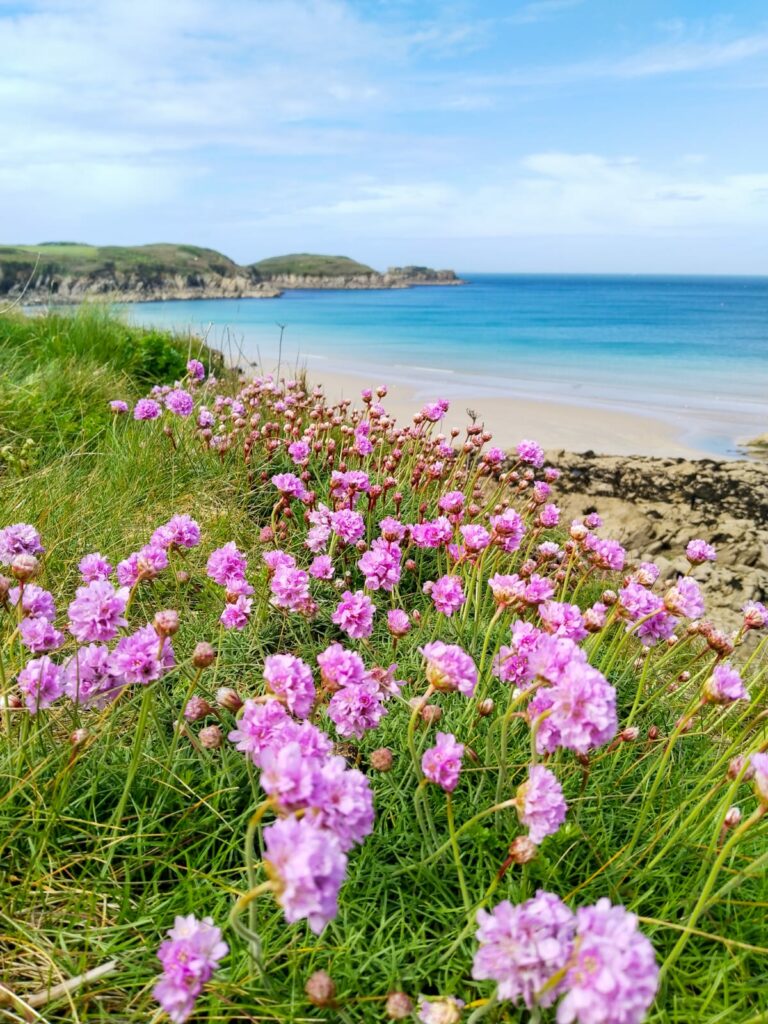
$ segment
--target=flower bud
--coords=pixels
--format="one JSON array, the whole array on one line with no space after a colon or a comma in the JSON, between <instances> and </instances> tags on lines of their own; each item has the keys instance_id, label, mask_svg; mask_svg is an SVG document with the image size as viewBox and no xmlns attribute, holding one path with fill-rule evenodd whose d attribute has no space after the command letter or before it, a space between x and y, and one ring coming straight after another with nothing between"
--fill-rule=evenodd
<instances>
[{"instance_id":1,"label":"flower bud","mask_svg":"<svg viewBox=\"0 0 768 1024\"><path fill-rule=\"evenodd\" d=\"M376 771L383 772L387 772L391 770L393 763L393 756L390 748L382 747L373 751L370 756L370 764Z\"/></svg>"},{"instance_id":2,"label":"flower bud","mask_svg":"<svg viewBox=\"0 0 768 1024\"><path fill-rule=\"evenodd\" d=\"M755 771L751 764L747 763L747 759L742 755L738 755L730 761L727 773L728 779L735 780L743 770L746 762L747 766L742 777L742 781L749 781L754 777Z\"/></svg>"},{"instance_id":3,"label":"flower bud","mask_svg":"<svg viewBox=\"0 0 768 1024\"><path fill-rule=\"evenodd\" d=\"M168 609L159 611L154 615L153 625L159 637L168 637L176 633L179 628L179 616L177 611Z\"/></svg>"},{"instance_id":4,"label":"flower bud","mask_svg":"<svg viewBox=\"0 0 768 1024\"><path fill-rule=\"evenodd\" d=\"M578 521L574 521L571 525L569 531L571 538L577 541L581 541L587 536L589 532L586 526L582 523Z\"/></svg>"},{"instance_id":5,"label":"flower bud","mask_svg":"<svg viewBox=\"0 0 768 1024\"><path fill-rule=\"evenodd\" d=\"M11 571L14 577L21 582L25 582L35 577L38 573L40 568L38 559L33 555L26 553L20 553L15 556L11 563Z\"/></svg>"},{"instance_id":6,"label":"flower bud","mask_svg":"<svg viewBox=\"0 0 768 1024\"><path fill-rule=\"evenodd\" d=\"M211 644L207 642L199 642L194 649L192 657L192 662L193 666L200 669L208 667L212 664L216 657L215 650Z\"/></svg>"},{"instance_id":7,"label":"flower bud","mask_svg":"<svg viewBox=\"0 0 768 1024\"><path fill-rule=\"evenodd\" d=\"M189 722L194 722L206 717L211 714L213 710L207 700L198 696L193 696L188 701L184 710L184 718Z\"/></svg>"},{"instance_id":8,"label":"flower bud","mask_svg":"<svg viewBox=\"0 0 768 1024\"><path fill-rule=\"evenodd\" d=\"M522 835L515 838L509 847L508 851L510 860L516 864L524 864L529 862L534 859L537 853L537 847L527 835Z\"/></svg>"},{"instance_id":9,"label":"flower bud","mask_svg":"<svg viewBox=\"0 0 768 1024\"><path fill-rule=\"evenodd\" d=\"M724 826L727 828L735 828L740 823L742 816L741 810L736 806L731 806L726 813L724 820Z\"/></svg>"},{"instance_id":10,"label":"flower bud","mask_svg":"<svg viewBox=\"0 0 768 1024\"><path fill-rule=\"evenodd\" d=\"M649 728L647 735L649 740L653 741L657 740L660 734L659 728L654 725Z\"/></svg>"},{"instance_id":11,"label":"flower bud","mask_svg":"<svg viewBox=\"0 0 768 1024\"><path fill-rule=\"evenodd\" d=\"M71 745L75 748L83 744L88 739L89 731L85 728L82 727L75 730L71 733L69 738Z\"/></svg>"},{"instance_id":12,"label":"flower bud","mask_svg":"<svg viewBox=\"0 0 768 1024\"><path fill-rule=\"evenodd\" d=\"M243 701L235 690L230 687L221 687L217 689L215 696L216 703L221 707L233 713L237 713L243 705Z\"/></svg>"},{"instance_id":13,"label":"flower bud","mask_svg":"<svg viewBox=\"0 0 768 1024\"><path fill-rule=\"evenodd\" d=\"M191 578L188 572L184 570L176 570L176 579L179 584L188 584Z\"/></svg>"},{"instance_id":14,"label":"flower bud","mask_svg":"<svg viewBox=\"0 0 768 1024\"><path fill-rule=\"evenodd\" d=\"M414 1006L412 1001L406 993L398 991L389 993L387 998L385 1008L388 1019L401 1020L408 1018L413 1012Z\"/></svg>"},{"instance_id":15,"label":"flower bud","mask_svg":"<svg viewBox=\"0 0 768 1024\"><path fill-rule=\"evenodd\" d=\"M4 605L7 601L9 591L12 585L12 581L4 576L0 575L0 605Z\"/></svg>"},{"instance_id":16,"label":"flower bud","mask_svg":"<svg viewBox=\"0 0 768 1024\"><path fill-rule=\"evenodd\" d=\"M623 742L631 742L637 739L639 735L639 731L638 727L627 727L620 732L619 737Z\"/></svg>"},{"instance_id":17,"label":"flower bud","mask_svg":"<svg viewBox=\"0 0 768 1024\"><path fill-rule=\"evenodd\" d=\"M437 723L442 718L442 709L440 706L433 704L427 704L420 710L420 716L427 725L430 726Z\"/></svg>"},{"instance_id":18,"label":"flower bud","mask_svg":"<svg viewBox=\"0 0 768 1024\"><path fill-rule=\"evenodd\" d=\"M488 717L493 713L495 705L493 700L490 698L485 698L478 703L477 708L477 712L480 717Z\"/></svg>"},{"instance_id":19,"label":"flower bud","mask_svg":"<svg viewBox=\"0 0 768 1024\"><path fill-rule=\"evenodd\" d=\"M259 541L263 544L271 544L274 540L274 532L272 528L268 526L264 526L261 530L259 534Z\"/></svg>"},{"instance_id":20,"label":"flower bud","mask_svg":"<svg viewBox=\"0 0 768 1024\"><path fill-rule=\"evenodd\" d=\"M601 600L605 605L610 606L616 604L618 597L617 593L613 590L609 589L603 592L601 596Z\"/></svg>"},{"instance_id":21,"label":"flower bud","mask_svg":"<svg viewBox=\"0 0 768 1024\"><path fill-rule=\"evenodd\" d=\"M218 725L211 725L200 730L198 737L201 744L204 748L212 750L221 746L223 742L223 734Z\"/></svg>"},{"instance_id":22,"label":"flower bud","mask_svg":"<svg viewBox=\"0 0 768 1024\"><path fill-rule=\"evenodd\" d=\"M315 1006L320 1007L328 1007L334 1004L336 992L336 985L328 973L322 970L318 970L312 974L305 984L305 992L310 1003Z\"/></svg>"}]
</instances>

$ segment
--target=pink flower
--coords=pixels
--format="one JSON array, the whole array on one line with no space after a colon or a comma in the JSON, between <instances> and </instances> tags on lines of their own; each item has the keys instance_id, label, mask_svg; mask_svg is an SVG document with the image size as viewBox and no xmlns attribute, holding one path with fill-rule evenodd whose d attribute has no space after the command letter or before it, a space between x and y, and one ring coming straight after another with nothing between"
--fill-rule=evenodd
<instances>
[{"instance_id":1,"label":"pink flower","mask_svg":"<svg viewBox=\"0 0 768 1024\"><path fill-rule=\"evenodd\" d=\"M693 565L698 565L708 561L715 562L717 557L716 550L713 546L702 539L694 539L689 542L686 548L686 556L689 562Z\"/></svg>"},{"instance_id":2,"label":"pink flower","mask_svg":"<svg viewBox=\"0 0 768 1024\"><path fill-rule=\"evenodd\" d=\"M664 605L672 613L692 619L700 618L704 613L705 609L704 600L699 584L692 577L680 577L675 586L669 589L664 596Z\"/></svg>"},{"instance_id":3,"label":"pink flower","mask_svg":"<svg viewBox=\"0 0 768 1024\"><path fill-rule=\"evenodd\" d=\"M128 404L122 400L113 400L109 402L110 410L116 414L126 414L129 408Z\"/></svg>"},{"instance_id":4,"label":"pink flower","mask_svg":"<svg viewBox=\"0 0 768 1024\"><path fill-rule=\"evenodd\" d=\"M372 832L374 819L373 796L368 778L357 769L349 769L341 756L324 758L317 774L311 810L313 819L318 825L329 830L336 836L343 851L350 850L355 844L359 844Z\"/></svg>"},{"instance_id":5,"label":"pink flower","mask_svg":"<svg viewBox=\"0 0 768 1024\"><path fill-rule=\"evenodd\" d=\"M436 422L443 419L449 407L449 402L445 399L440 399L435 402L427 403L421 410L421 415L427 420L431 422Z\"/></svg>"},{"instance_id":6,"label":"pink flower","mask_svg":"<svg viewBox=\"0 0 768 1024\"><path fill-rule=\"evenodd\" d=\"M165 398L165 404L167 409L178 416L187 417L192 413L194 406L194 401L191 395L186 391L180 388L175 388L168 393Z\"/></svg>"},{"instance_id":7,"label":"pink flower","mask_svg":"<svg viewBox=\"0 0 768 1024\"><path fill-rule=\"evenodd\" d=\"M82 643L103 642L113 639L117 634L119 629L127 626L128 622L124 615L129 592L124 588L116 590L108 580L98 579L77 589L76 596L69 605L69 630L76 639Z\"/></svg>"},{"instance_id":8,"label":"pink flower","mask_svg":"<svg viewBox=\"0 0 768 1024\"><path fill-rule=\"evenodd\" d=\"M339 734L343 737L352 737L360 739L366 731L376 728L382 717L387 713L378 684L373 679L366 679L354 685L343 686L335 692L330 701L327 709L329 718L333 721Z\"/></svg>"},{"instance_id":9,"label":"pink flower","mask_svg":"<svg viewBox=\"0 0 768 1024\"><path fill-rule=\"evenodd\" d=\"M332 531L338 535L341 540L348 544L353 544L364 536L365 530L365 520L361 514L351 509L343 509L331 514L330 523Z\"/></svg>"},{"instance_id":10,"label":"pink flower","mask_svg":"<svg viewBox=\"0 0 768 1024\"><path fill-rule=\"evenodd\" d=\"M30 660L18 674L17 681L29 711L34 714L39 710L49 706L63 694L63 680L60 666L54 664L46 654L40 658Z\"/></svg>"},{"instance_id":11,"label":"pink flower","mask_svg":"<svg viewBox=\"0 0 768 1024\"><path fill-rule=\"evenodd\" d=\"M270 588L272 595L271 603L276 607L298 612L307 609L310 601L309 576L306 571L282 565L276 569L270 581Z\"/></svg>"},{"instance_id":12,"label":"pink flower","mask_svg":"<svg viewBox=\"0 0 768 1024\"><path fill-rule=\"evenodd\" d=\"M252 600L244 595L240 595L235 602L227 603L220 617L220 621L225 629L232 629L243 630L249 622L252 606Z\"/></svg>"},{"instance_id":13,"label":"pink flower","mask_svg":"<svg viewBox=\"0 0 768 1024\"><path fill-rule=\"evenodd\" d=\"M556 504L546 504L543 509L539 512L539 521L542 526L546 528L552 528L558 525L560 516L560 510Z\"/></svg>"},{"instance_id":14,"label":"pink flower","mask_svg":"<svg viewBox=\"0 0 768 1024\"><path fill-rule=\"evenodd\" d=\"M15 607L21 599L23 613L30 617L43 617L52 622L56 616L56 611L53 597L50 592L35 584L27 583L22 592L20 587L11 588L8 595L10 604Z\"/></svg>"},{"instance_id":15,"label":"pink flower","mask_svg":"<svg viewBox=\"0 0 768 1024\"><path fill-rule=\"evenodd\" d=\"M436 548L449 543L453 536L453 528L449 520L443 515L432 521L419 524L413 524L410 528L411 538L416 547L423 549L428 548Z\"/></svg>"},{"instance_id":16,"label":"pink flower","mask_svg":"<svg viewBox=\"0 0 768 1024\"><path fill-rule=\"evenodd\" d=\"M308 815L300 819L293 817L278 820L264 829L265 854L263 858L270 876L277 881L276 897L289 923L306 918L312 931L319 934L338 911L338 893L345 876L347 858L333 832L318 826Z\"/></svg>"},{"instance_id":17,"label":"pink flower","mask_svg":"<svg viewBox=\"0 0 768 1024\"><path fill-rule=\"evenodd\" d=\"M384 517L379 524L379 529L383 539L392 542L398 542L402 541L406 533L406 527L398 520L392 517Z\"/></svg>"},{"instance_id":18,"label":"pink flower","mask_svg":"<svg viewBox=\"0 0 768 1024\"><path fill-rule=\"evenodd\" d=\"M311 712L315 701L315 688L311 669L304 661L290 654L269 655L265 660L263 673L266 681L273 693L282 699L292 714L300 718L307 718Z\"/></svg>"},{"instance_id":19,"label":"pink flower","mask_svg":"<svg viewBox=\"0 0 768 1024\"><path fill-rule=\"evenodd\" d=\"M161 412L161 407L157 402L151 399L141 399L135 404L133 416L135 420L141 421L154 419L160 416Z\"/></svg>"},{"instance_id":20,"label":"pink flower","mask_svg":"<svg viewBox=\"0 0 768 1024\"><path fill-rule=\"evenodd\" d=\"M463 491L451 491L441 496L438 502L439 509L447 514L451 514L456 515L462 512L466 499Z\"/></svg>"},{"instance_id":21,"label":"pink flower","mask_svg":"<svg viewBox=\"0 0 768 1024\"><path fill-rule=\"evenodd\" d=\"M152 625L146 625L130 635L120 639L112 655L112 668L115 674L122 676L126 683L147 684L160 678L169 669L175 665L174 651L168 638L161 640Z\"/></svg>"},{"instance_id":22,"label":"pink flower","mask_svg":"<svg viewBox=\"0 0 768 1024\"><path fill-rule=\"evenodd\" d=\"M477 669L471 657L459 645L448 645L440 641L434 641L419 649L426 660L426 677L431 685L440 691L452 691L457 690L467 697L472 697L477 681Z\"/></svg>"},{"instance_id":23,"label":"pink flower","mask_svg":"<svg viewBox=\"0 0 768 1024\"><path fill-rule=\"evenodd\" d=\"M104 580L112 573L112 565L100 553L96 552L84 556L79 563L78 567L82 578L86 584L99 580Z\"/></svg>"},{"instance_id":24,"label":"pink flower","mask_svg":"<svg viewBox=\"0 0 768 1024\"><path fill-rule=\"evenodd\" d=\"M364 553L358 562L358 567L365 576L365 586L371 590L382 589L390 593L400 580L401 572L400 564L401 550L398 544L381 539L375 539L370 549Z\"/></svg>"},{"instance_id":25,"label":"pink flower","mask_svg":"<svg viewBox=\"0 0 768 1024\"><path fill-rule=\"evenodd\" d=\"M492 591L494 599L499 606L508 607L524 599L526 586L525 581L515 572L514 574L496 574L488 579L488 583Z\"/></svg>"},{"instance_id":26,"label":"pink flower","mask_svg":"<svg viewBox=\"0 0 768 1024\"><path fill-rule=\"evenodd\" d=\"M712 674L705 683L703 689L704 698L709 702L719 704L727 704L737 700L749 700L749 695L739 674L728 662L715 665Z\"/></svg>"},{"instance_id":27,"label":"pink flower","mask_svg":"<svg viewBox=\"0 0 768 1024\"><path fill-rule=\"evenodd\" d=\"M524 523L519 513L512 509L507 509L502 514L491 517L490 522L493 529L494 542L507 553L514 553L519 547L526 530Z\"/></svg>"},{"instance_id":28,"label":"pink flower","mask_svg":"<svg viewBox=\"0 0 768 1024\"><path fill-rule=\"evenodd\" d=\"M279 568L287 567L292 569L296 567L296 562L293 556L281 550L271 550L263 553L262 558L268 569L271 575Z\"/></svg>"},{"instance_id":29,"label":"pink flower","mask_svg":"<svg viewBox=\"0 0 768 1024\"><path fill-rule=\"evenodd\" d=\"M156 529L151 537L151 544L155 546L168 549L192 548L200 544L200 527L194 519L187 514L176 514L169 521Z\"/></svg>"},{"instance_id":30,"label":"pink flower","mask_svg":"<svg viewBox=\"0 0 768 1024\"><path fill-rule=\"evenodd\" d=\"M333 691L341 687L362 684L365 674L365 666L362 658L355 652L347 650L338 643L333 643L316 657L320 670L322 679L327 688Z\"/></svg>"},{"instance_id":31,"label":"pink flower","mask_svg":"<svg viewBox=\"0 0 768 1024\"><path fill-rule=\"evenodd\" d=\"M425 590L429 586L428 592L437 610L449 617L464 604L465 598L461 578L457 576L445 575L430 585L425 585Z\"/></svg>"},{"instance_id":32,"label":"pink flower","mask_svg":"<svg viewBox=\"0 0 768 1024\"><path fill-rule=\"evenodd\" d=\"M558 1009L557 1024L641 1024L658 990L659 972L653 947L648 939L638 930L637 917L620 906L612 906L607 898L602 898L594 906L581 908L576 913L575 961L569 968L564 984L567 991Z\"/></svg>"},{"instance_id":33,"label":"pink flower","mask_svg":"<svg viewBox=\"0 0 768 1024\"><path fill-rule=\"evenodd\" d=\"M220 548L213 550L208 559L206 569L207 575L220 585L227 587L231 581L243 580L247 567L247 557L238 550L234 542L228 542Z\"/></svg>"},{"instance_id":34,"label":"pink flower","mask_svg":"<svg viewBox=\"0 0 768 1024\"><path fill-rule=\"evenodd\" d=\"M16 555L23 554L37 555L44 552L38 532L30 524L18 523L6 527L0 530L0 564L10 565Z\"/></svg>"},{"instance_id":35,"label":"pink flower","mask_svg":"<svg viewBox=\"0 0 768 1024\"><path fill-rule=\"evenodd\" d=\"M421 766L425 777L430 781L437 784L446 792L452 792L458 784L464 750L464 746L458 742L452 734L437 732L435 746L425 751L422 758Z\"/></svg>"},{"instance_id":36,"label":"pink flower","mask_svg":"<svg viewBox=\"0 0 768 1024\"><path fill-rule=\"evenodd\" d=\"M220 961L229 952L229 947L222 939L222 933L210 917L198 920L192 915L185 917L177 916L173 928L169 930L168 937L161 945L158 951L158 957L163 967L163 974L153 990L153 995L174 1024L183 1024L191 1014L203 986L212 976Z\"/></svg>"},{"instance_id":37,"label":"pink flower","mask_svg":"<svg viewBox=\"0 0 768 1024\"><path fill-rule=\"evenodd\" d=\"M466 550L471 553L476 553L488 547L491 541L491 535L483 526L475 524L460 526L460 532L462 536Z\"/></svg>"},{"instance_id":38,"label":"pink flower","mask_svg":"<svg viewBox=\"0 0 768 1024\"><path fill-rule=\"evenodd\" d=\"M334 570L332 560L329 555L317 555L312 561L309 567L309 572L314 578L326 580L334 579Z\"/></svg>"},{"instance_id":39,"label":"pink flower","mask_svg":"<svg viewBox=\"0 0 768 1024\"><path fill-rule=\"evenodd\" d=\"M24 617L19 624L19 632L22 644L34 653L40 653L58 648L64 641L64 636L45 617Z\"/></svg>"},{"instance_id":40,"label":"pink flower","mask_svg":"<svg viewBox=\"0 0 768 1024\"><path fill-rule=\"evenodd\" d=\"M585 549L591 553L591 559L596 567L604 570L621 571L625 565L626 550L615 540L599 538L593 534L587 534L584 543Z\"/></svg>"},{"instance_id":41,"label":"pink flower","mask_svg":"<svg viewBox=\"0 0 768 1024\"><path fill-rule=\"evenodd\" d=\"M529 829L529 837L537 846L547 836L555 833L566 818L567 807L560 784L555 775L548 769L539 765L530 767L528 780L517 789L517 810L521 823Z\"/></svg>"},{"instance_id":42,"label":"pink flower","mask_svg":"<svg viewBox=\"0 0 768 1024\"><path fill-rule=\"evenodd\" d=\"M288 453L294 463L299 466L306 465L309 459L310 451L310 445L303 441L295 441L288 446Z\"/></svg>"},{"instance_id":43,"label":"pink flower","mask_svg":"<svg viewBox=\"0 0 768 1024\"><path fill-rule=\"evenodd\" d=\"M389 631L392 636L398 638L404 636L410 631L411 627L410 621L406 612L400 609L390 609L387 614L387 626Z\"/></svg>"},{"instance_id":44,"label":"pink flower","mask_svg":"<svg viewBox=\"0 0 768 1024\"><path fill-rule=\"evenodd\" d=\"M478 929L475 935L480 945L473 962L472 977L477 980L491 979L497 983L499 999L517 1002L520 998L529 1010L538 1005L549 1007L564 990L563 980L548 985L567 964L572 954L575 929L574 915L557 896L538 889L535 897L514 907L508 900L501 901L491 912L477 910ZM599 1024L597 1017L592 1024Z\"/></svg>"},{"instance_id":45,"label":"pink flower","mask_svg":"<svg viewBox=\"0 0 768 1024\"><path fill-rule=\"evenodd\" d=\"M193 358L187 362L187 372L191 379L197 382L201 382L205 377L205 368L202 362Z\"/></svg>"},{"instance_id":46,"label":"pink flower","mask_svg":"<svg viewBox=\"0 0 768 1024\"><path fill-rule=\"evenodd\" d=\"M373 630L373 618L375 611L375 606L369 597L362 591L353 592L345 591L342 595L342 599L331 617L333 622L337 625L353 639L364 639L370 636Z\"/></svg>"},{"instance_id":47,"label":"pink flower","mask_svg":"<svg viewBox=\"0 0 768 1024\"><path fill-rule=\"evenodd\" d=\"M544 450L535 442L527 439L521 441L516 447L516 451L520 460L537 468L541 468L545 460Z\"/></svg>"},{"instance_id":48,"label":"pink flower","mask_svg":"<svg viewBox=\"0 0 768 1024\"><path fill-rule=\"evenodd\" d=\"M79 648L75 655L68 660L64 667L64 691L73 702L86 706L102 706L115 696L124 682L123 678L113 672L110 650L104 645L91 644Z\"/></svg>"},{"instance_id":49,"label":"pink flower","mask_svg":"<svg viewBox=\"0 0 768 1024\"><path fill-rule=\"evenodd\" d=\"M546 632L558 636L563 636L574 641L578 642L587 636L587 631L584 627L584 621L579 608L574 605L551 600L547 600L539 606L539 616Z\"/></svg>"},{"instance_id":50,"label":"pink flower","mask_svg":"<svg viewBox=\"0 0 768 1024\"><path fill-rule=\"evenodd\" d=\"M768 626L768 608L760 602L754 601L749 601L743 606L742 611L744 615L744 630L755 629L759 629Z\"/></svg>"},{"instance_id":51,"label":"pink flower","mask_svg":"<svg viewBox=\"0 0 768 1024\"><path fill-rule=\"evenodd\" d=\"M528 707L529 720L533 723L537 720L536 745L539 752L552 752L558 747L564 747L582 754L611 740L617 731L616 692L598 670L587 664L573 660L568 663L555 686L537 690ZM547 717L540 719L544 712L548 712Z\"/></svg>"},{"instance_id":52,"label":"pink flower","mask_svg":"<svg viewBox=\"0 0 768 1024\"><path fill-rule=\"evenodd\" d=\"M290 473L272 475L271 482L283 496L301 500L306 496L306 491L303 483L295 474Z\"/></svg>"}]
</instances>

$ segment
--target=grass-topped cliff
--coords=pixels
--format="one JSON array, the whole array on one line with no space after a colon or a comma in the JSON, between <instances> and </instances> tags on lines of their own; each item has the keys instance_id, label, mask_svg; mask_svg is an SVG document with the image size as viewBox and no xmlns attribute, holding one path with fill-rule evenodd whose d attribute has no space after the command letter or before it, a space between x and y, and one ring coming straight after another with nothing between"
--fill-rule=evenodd
<instances>
[{"instance_id":1,"label":"grass-topped cliff","mask_svg":"<svg viewBox=\"0 0 768 1024\"><path fill-rule=\"evenodd\" d=\"M0 296L33 304L78 302L88 298L103 297L132 302L150 300L231 297L277 297L284 288L391 288L422 284L458 283L452 271L433 271L422 268L412 276L407 269L383 274L348 257L311 254L296 254L274 257L243 266L215 250L194 246L163 243L139 246L98 246L66 241L26 245L0 245Z\"/></svg>"}]
</instances>

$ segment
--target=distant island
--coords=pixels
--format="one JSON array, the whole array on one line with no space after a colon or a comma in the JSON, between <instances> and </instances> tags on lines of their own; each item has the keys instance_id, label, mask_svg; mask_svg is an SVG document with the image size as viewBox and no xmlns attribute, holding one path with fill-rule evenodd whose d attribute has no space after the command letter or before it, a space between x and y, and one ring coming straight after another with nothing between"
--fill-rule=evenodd
<instances>
[{"instance_id":1,"label":"distant island","mask_svg":"<svg viewBox=\"0 0 768 1024\"><path fill-rule=\"evenodd\" d=\"M439 270L418 266L392 267L383 273L347 257L295 253L266 259L242 266L215 250L188 245L158 244L130 247L112 246L100 247L70 242L50 242L37 245L0 245L0 299L19 300L26 305L74 304L94 297L129 302L224 298L276 298L289 289L387 289L464 284L452 270Z\"/></svg>"}]
</instances>

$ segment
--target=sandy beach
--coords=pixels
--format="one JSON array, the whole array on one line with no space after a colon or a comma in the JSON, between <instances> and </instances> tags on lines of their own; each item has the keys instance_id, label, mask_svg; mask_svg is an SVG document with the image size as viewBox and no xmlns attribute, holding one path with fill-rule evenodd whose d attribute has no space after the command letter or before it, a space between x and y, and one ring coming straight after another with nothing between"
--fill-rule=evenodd
<instances>
[{"instance_id":1,"label":"sandy beach","mask_svg":"<svg viewBox=\"0 0 768 1024\"><path fill-rule=\"evenodd\" d=\"M400 422L407 422L424 403L440 397L447 397L452 404L444 422L444 429L463 428L468 423L467 410L472 409L500 447L509 448L523 438L531 437L547 448L580 451L591 450L612 455L640 455L692 458L715 457L712 452L685 443L685 424L672 422L650 412L643 414L602 407L555 401L483 395L462 386L460 381L451 380L449 387L438 378L426 378L420 381L390 383L385 405ZM364 371L351 368L341 373L310 364L308 371L311 381L323 385L327 395L335 400L346 398L359 403L361 387L374 387L383 382Z\"/></svg>"}]
</instances>

